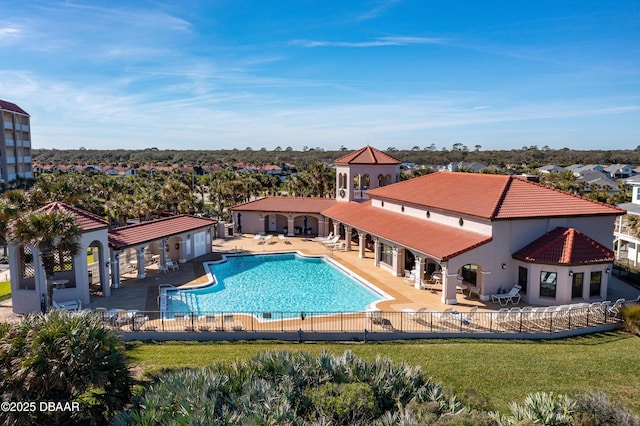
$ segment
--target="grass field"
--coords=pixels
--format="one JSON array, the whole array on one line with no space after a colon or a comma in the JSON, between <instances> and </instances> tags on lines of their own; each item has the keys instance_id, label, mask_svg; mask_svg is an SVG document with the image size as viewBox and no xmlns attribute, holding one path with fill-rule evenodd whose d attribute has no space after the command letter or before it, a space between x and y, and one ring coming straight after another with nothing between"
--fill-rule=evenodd
<instances>
[{"instance_id":1,"label":"grass field","mask_svg":"<svg viewBox=\"0 0 640 426\"><path fill-rule=\"evenodd\" d=\"M162 370L205 366L215 363L250 357L259 352L279 350L318 352L324 349L339 355L348 349L364 359L373 359L379 354L398 362L422 366L424 373L457 394L475 395L476 402L486 398L493 409L506 410L509 402L516 400L521 401L529 392L542 391L571 394L593 390L602 390L634 411L640 414L640 376L637 369L640 364L640 338L626 334L613 332L553 341L514 341L443 339L385 343L317 343L297 344L277 342L206 343L188 342L127 342L127 354L132 364L142 373L157 373Z\"/></svg>"},{"instance_id":2,"label":"grass field","mask_svg":"<svg viewBox=\"0 0 640 426\"><path fill-rule=\"evenodd\" d=\"M11 286L9 281L2 281L4 282L0 282L0 301L3 301L8 299L11 298Z\"/></svg>"}]
</instances>

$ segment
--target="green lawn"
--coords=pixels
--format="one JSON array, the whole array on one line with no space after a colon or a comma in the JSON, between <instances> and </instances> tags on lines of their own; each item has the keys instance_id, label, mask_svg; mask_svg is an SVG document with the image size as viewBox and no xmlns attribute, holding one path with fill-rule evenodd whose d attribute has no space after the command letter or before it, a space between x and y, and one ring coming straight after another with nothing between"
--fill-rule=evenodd
<instances>
[{"instance_id":1,"label":"green lawn","mask_svg":"<svg viewBox=\"0 0 640 426\"><path fill-rule=\"evenodd\" d=\"M9 281L2 281L4 282L0 282L0 301L3 301L8 299L11 298L11 286Z\"/></svg>"},{"instance_id":2,"label":"green lawn","mask_svg":"<svg viewBox=\"0 0 640 426\"><path fill-rule=\"evenodd\" d=\"M526 394L537 391L571 394L588 390L601 390L640 414L640 376L637 372L640 359L640 338L625 334L614 332L552 341L514 341L445 339L384 343L318 343L300 344L276 342L207 343L187 342L132 342L127 344L128 357L138 370L147 373L157 373L163 369L206 366L216 362L227 362L239 358L246 358L265 350L303 350L316 353L325 348L336 355L348 350L365 359L374 359L378 354L389 357L396 362L405 362L411 365L421 365L425 373L457 394L476 394L478 399L487 398L495 409L506 410L509 402L523 399Z\"/></svg>"}]
</instances>

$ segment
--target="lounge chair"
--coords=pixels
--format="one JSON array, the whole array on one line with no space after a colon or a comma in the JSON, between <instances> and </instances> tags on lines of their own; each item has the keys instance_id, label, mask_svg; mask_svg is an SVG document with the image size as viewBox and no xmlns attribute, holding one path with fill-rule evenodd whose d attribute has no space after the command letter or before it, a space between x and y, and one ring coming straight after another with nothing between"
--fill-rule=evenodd
<instances>
[{"instance_id":1,"label":"lounge chair","mask_svg":"<svg viewBox=\"0 0 640 426\"><path fill-rule=\"evenodd\" d=\"M322 242L327 241L333 238L333 232L331 232L325 237L316 237L315 239L318 241Z\"/></svg>"},{"instance_id":2,"label":"lounge chair","mask_svg":"<svg viewBox=\"0 0 640 426\"><path fill-rule=\"evenodd\" d=\"M508 293L500 294L495 294L491 296L492 302L498 303L502 306L507 306L508 303L517 304L520 302L521 295L519 293L521 286L519 285L514 285Z\"/></svg>"},{"instance_id":3,"label":"lounge chair","mask_svg":"<svg viewBox=\"0 0 640 426\"><path fill-rule=\"evenodd\" d=\"M616 317L620 317L620 311L625 302L625 298L621 298L617 300L608 308L608 312L609 316Z\"/></svg>"},{"instance_id":4,"label":"lounge chair","mask_svg":"<svg viewBox=\"0 0 640 426\"><path fill-rule=\"evenodd\" d=\"M243 329L242 325L236 322L233 314L224 314L222 317L222 323L221 328L217 326L216 330L220 331L228 329L230 329L234 331L242 331Z\"/></svg>"},{"instance_id":5,"label":"lounge chair","mask_svg":"<svg viewBox=\"0 0 640 426\"><path fill-rule=\"evenodd\" d=\"M61 302L57 302L54 300L52 300L52 305L55 309L60 310L74 311L78 311L82 309L82 304L80 300L79 299L75 299L73 300Z\"/></svg>"},{"instance_id":6,"label":"lounge chair","mask_svg":"<svg viewBox=\"0 0 640 426\"><path fill-rule=\"evenodd\" d=\"M132 323L132 330L135 331L139 331L141 330L143 325L149 320L149 317L143 314L139 313L135 313L133 314Z\"/></svg>"},{"instance_id":7,"label":"lounge chair","mask_svg":"<svg viewBox=\"0 0 640 426\"><path fill-rule=\"evenodd\" d=\"M333 245L337 243L340 239L340 237L339 235L331 238L331 239L319 241L322 243L327 246Z\"/></svg>"},{"instance_id":8,"label":"lounge chair","mask_svg":"<svg viewBox=\"0 0 640 426\"><path fill-rule=\"evenodd\" d=\"M404 281L407 282L413 283L415 281L415 277L416 273L415 270L410 271L405 269L404 274Z\"/></svg>"},{"instance_id":9,"label":"lounge chair","mask_svg":"<svg viewBox=\"0 0 640 426\"><path fill-rule=\"evenodd\" d=\"M130 324L132 320L132 313L131 313L124 309L116 309L111 311L115 314L112 317L112 323L117 327L121 327L125 325Z\"/></svg>"},{"instance_id":10,"label":"lounge chair","mask_svg":"<svg viewBox=\"0 0 640 426\"><path fill-rule=\"evenodd\" d=\"M366 315L372 325L375 324L379 325L382 324L383 319L382 312L383 311L374 310L376 311L367 311Z\"/></svg>"},{"instance_id":11,"label":"lounge chair","mask_svg":"<svg viewBox=\"0 0 640 426\"><path fill-rule=\"evenodd\" d=\"M105 322L109 320L109 316L108 311L106 308L102 307L96 307L94 311L98 318Z\"/></svg>"},{"instance_id":12,"label":"lounge chair","mask_svg":"<svg viewBox=\"0 0 640 426\"><path fill-rule=\"evenodd\" d=\"M470 325L475 319L475 318L478 308L477 306L473 306L467 313L463 314L461 314L461 322L466 325Z\"/></svg>"},{"instance_id":13,"label":"lounge chair","mask_svg":"<svg viewBox=\"0 0 640 426\"><path fill-rule=\"evenodd\" d=\"M212 325L216 323L217 319L215 315L205 315L204 319L205 323L205 324L200 326L199 329L201 331L210 331Z\"/></svg>"},{"instance_id":14,"label":"lounge chair","mask_svg":"<svg viewBox=\"0 0 640 426\"><path fill-rule=\"evenodd\" d=\"M371 327L373 329L375 324L380 327L389 331L393 331L394 327L389 319L383 317L383 312L379 310L370 310L365 313L368 319Z\"/></svg>"},{"instance_id":15,"label":"lounge chair","mask_svg":"<svg viewBox=\"0 0 640 426\"><path fill-rule=\"evenodd\" d=\"M179 264L171 259L166 260L166 264L167 268L172 268L170 269L175 270L179 269Z\"/></svg>"},{"instance_id":16,"label":"lounge chair","mask_svg":"<svg viewBox=\"0 0 640 426\"><path fill-rule=\"evenodd\" d=\"M158 264L157 267L159 272L163 272L161 273L166 274L168 271L168 266L166 265Z\"/></svg>"}]
</instances>

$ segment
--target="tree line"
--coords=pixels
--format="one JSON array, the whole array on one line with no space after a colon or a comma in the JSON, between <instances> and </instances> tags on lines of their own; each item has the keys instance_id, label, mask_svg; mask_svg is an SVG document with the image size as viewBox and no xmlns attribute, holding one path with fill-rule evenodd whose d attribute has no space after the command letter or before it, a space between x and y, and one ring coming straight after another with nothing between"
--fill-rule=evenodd
<instances>
[{"instance_id":1,"label":"tree line","mask_svg":"<svg viewBox=\"0 0 640 426\"><path fill-rule=\"evenodd\" d=\"M155 148L140 150L129 150L123 149L105 150L83 149L75 150L33 149L33 162L42 165L52 165L56 164L75 165L104 164L112 166L132 167L146 165L154 165L207 166L215 164L223 166L230 166L238 162L247 162L255 165L291 163L300 168L305 168L316 162L329 163L351 151L345 147L338 150L325 150L321 148L308 148L301 150L294 150L290 147L271 150L247 148L243 149L213 150L162 150ZM548 164L565 166L573 164L620 164L640 165L640 150L590 150L552 149L548 147L526 146L519 149L501 150L484 150L478 145L471 151L465 145L458 143L449 148L436 149L435 145L422 148L416 146L409 150L401 150L389 146L384 151L401 161L419 164L443 164L463 162L475 162L503 167L510 165L526 165L533 168Z\"/></svg>"}]
</instances>

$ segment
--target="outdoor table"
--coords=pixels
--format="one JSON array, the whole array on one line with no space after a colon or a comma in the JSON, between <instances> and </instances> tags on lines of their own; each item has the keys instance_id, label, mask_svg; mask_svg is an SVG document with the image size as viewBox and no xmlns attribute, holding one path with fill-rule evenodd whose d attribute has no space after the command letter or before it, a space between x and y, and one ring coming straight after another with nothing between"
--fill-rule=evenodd
<instances>
[{"instance_id":1,"label":"outdoor table","mask_svg":"<svg viewBox=\"0 0 640 426\"><path fill-rule=\"evenodd\" d=\"M56 280L52 281L54 288L59 289L64 289L67 283L69 283L69 280L67 279L58 279L60 280Z\"/></svg>"}]
</instances>

